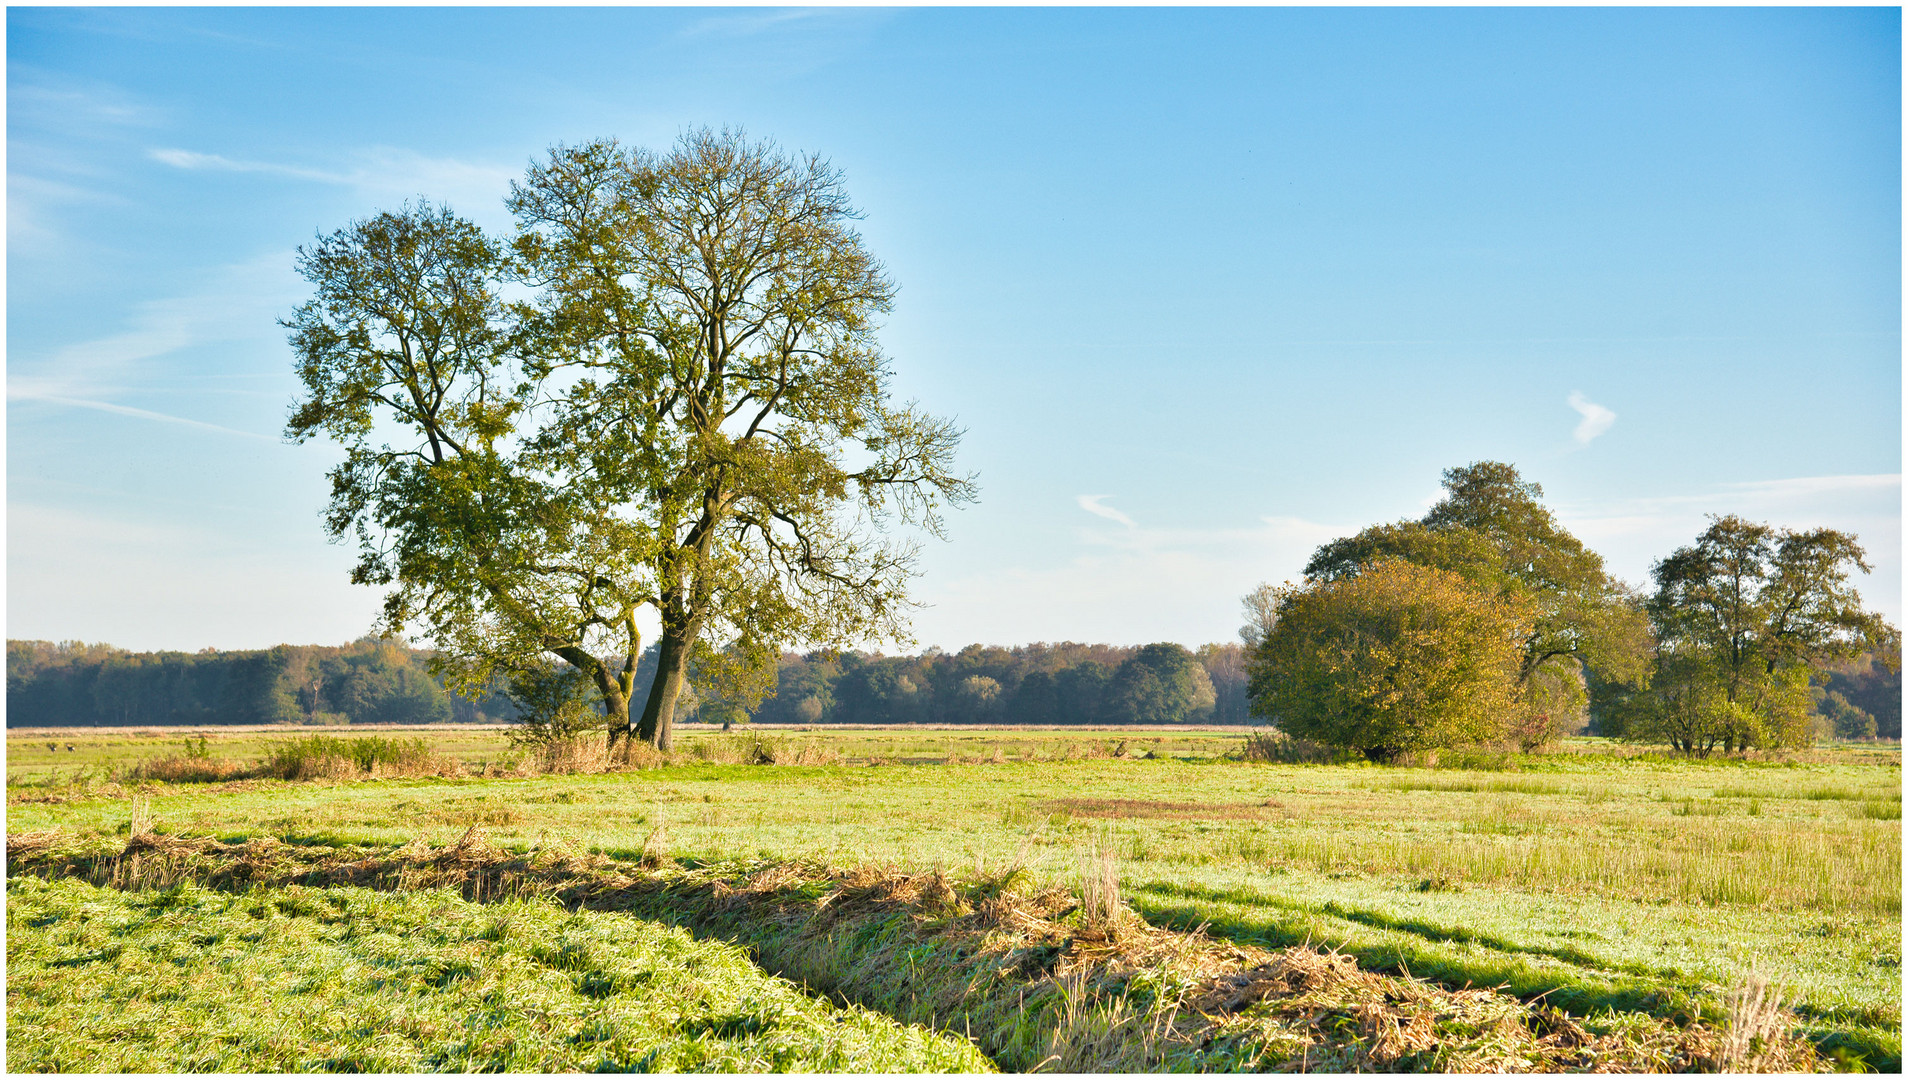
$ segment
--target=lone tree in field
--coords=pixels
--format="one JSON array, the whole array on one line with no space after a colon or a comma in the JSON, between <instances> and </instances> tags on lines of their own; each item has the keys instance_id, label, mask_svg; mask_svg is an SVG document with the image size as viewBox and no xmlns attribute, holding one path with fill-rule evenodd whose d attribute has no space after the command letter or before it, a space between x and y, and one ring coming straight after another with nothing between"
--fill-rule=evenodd
<instances>
[{"instance_id":1,"label":"lone tree in field","mask_svg":"<svg viewBox=\"0 0 1908 1080\"><path fill-rule=\"evenodd\" d=\"M1502 735L1518 696L1519 645L1530 629L1528 615L1453 573L1396 559L1380 559L1353 576L1284 588L1276 593L1276 619L1248 660L1248 695L1254 712L1290 735L1358 751L1377 762L1389 762L1403 753L1473 743Z\"/></svg>"},{"instance_id":2,"label":"lone tree in field","mask_svg":"<svg viewBox=\"0 0 1908 1080\"><path fill-rule=\"evenodd\" d=\"M843 645L870 637L902 637L916 546L886 535L894 518L940 535L940 507L972 499L972 480L952 471L959 434L949 422L889 401L887 362L874 337L895 290L862 243L839 174L818 158L791 156L735 133L702 130L661 156L606 140L555 149L510 195L519 231L503 244L446 211L413 207L344 229L301 253L300 268L319 294L288 321L307 392L287 429L296 440L325 434L346 445L347 460L334 471L329 530L360 537L359 581L390 586L383 622L392 633L415 621L443 649L457 685L471 688L560 659L583 674L601 697L612 742L628 731L666 750L690 663L735 696L759 695L784 642ZM643 611L659 619L658 665L641 717L630 719ZM529 299L507 305L497 298L507 278L528 288Z\"/></svg>"},{"instance_id":3,"label":"lone tree in field","mask_svg":"<svg viewBox=\"0 0 1908 1080\"><path fill-rule=\"evenodd\" d=\"M1658 642L1649 689L1618 696L1611 709L1611 726L1633 740L1669 743L1681 751L1704 756L1716 750L1804 745L1810 740L1810 677L1819 666L1898 642L1898 632L1864 607L1849 579L1851 569L1869 570L1857 538L1834 530L1789 531L1729 516L1716 518L1692 546L1680 548L1653 568L1658 589L1647 605Z\"/></svg>"}]
</instances>

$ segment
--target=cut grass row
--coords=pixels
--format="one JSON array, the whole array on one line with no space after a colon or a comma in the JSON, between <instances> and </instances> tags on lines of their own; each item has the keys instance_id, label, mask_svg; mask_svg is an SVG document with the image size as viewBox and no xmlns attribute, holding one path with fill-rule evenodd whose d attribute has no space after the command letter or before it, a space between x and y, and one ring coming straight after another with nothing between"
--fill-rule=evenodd
<instances>
[{"instance_id":1,"label":"cut grass row","mask_svg":"<svg viewBox=\"0 0 1908 1080\"><path fill-rule=\"evenodd\" d=\"M160 891L122 892L75 880L24 877L7 882L8 1072L374 1072L779 1071L982 1072L992 1065L964 1039L904 1025L863 1009L816 1000L755 968L740 949L648 922L523 899L481 906L442 889L382 893L360 888L265 888L232 895L181 882Z\"/></svg>"},{"instance_id":2,"label":"cut grass row","mask_svg":"<svg viewBox=\"0 0 1908 1080\"><path fill-rule=\"evenodd\" d=\"M1684 1025L1608 1009L1584 1018L1487 990L1451 990L1362 970L1350 959L1299 947L1279 953L1151 927L1120 908L1096 922L1067 890L1027 888L1017 868L973 879L796 864L640 867L559 851L514 854L487 847L472 834L442 850L415 843L396 850L313 851L256 841L241 846L137 834L122 849L45 834L9 838L11 864L27 872L138 886L196 879L269 897L288 879L332 885L361 882L411 890L451 884L468 896L514 897L541 891L573 904L669 919L749 947L771 968L899 1019L947 1028L970 1037L1006 1068L1073 1072L1304 1069L1340 1071L1688 1070L1755 1066L1802 1071L1823 1064L1809 1045L1774 1025L1732 1059L1720 1027L1700 1020ZM615 976L579 975L576 988L616 988ZM571 945L545 945L532 958L562 957ZM442 982L442 965L431 965L432 985Z\"/></svg>"}]
</instances>

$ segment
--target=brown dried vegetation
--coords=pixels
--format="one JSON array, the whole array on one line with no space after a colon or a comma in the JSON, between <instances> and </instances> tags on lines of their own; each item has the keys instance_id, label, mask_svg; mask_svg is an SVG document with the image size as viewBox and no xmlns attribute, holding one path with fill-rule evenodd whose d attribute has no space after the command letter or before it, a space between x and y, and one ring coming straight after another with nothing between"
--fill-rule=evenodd
<instances>
[{"instance_id":1,"label":"brown dried vegetation","mask_svg":"<svg viewBox=\"0 0 1908 1080\"><path fill-rule=\"evenodd\" d=\"M141 831L120 846L52 831L8 836L9 872L78 877L124 888L160 888L189 879L213 887L352 884L389 889L451 887L476 900L533 895L675 923L753 947L764 966L827 994L970 1036L1005 1069L1082 1072L1207 1070L1438 1071L1699 1071L1725 1065L1805 1072L1825 1067L1784 1011L1760 1007L1753 1057L1726 1053L1726 1032L1701 1023L1681 1027L1640 1014L1576 1017L1487 989L1455 989L1362 970L1348 957L1307 947L1270 951L1151 926L1116 901L1095 921L1072 889L1031 886L1019 865L963 881L938 870L910 873L874 866L839 869L804 863L703 867L681 866L652 850L638 864L558 847L516 853L492 847L472 828L455 844L436 848L418 841L396 848L303 848L265 837L238 844Z\"/></svg>"}]
</instances>

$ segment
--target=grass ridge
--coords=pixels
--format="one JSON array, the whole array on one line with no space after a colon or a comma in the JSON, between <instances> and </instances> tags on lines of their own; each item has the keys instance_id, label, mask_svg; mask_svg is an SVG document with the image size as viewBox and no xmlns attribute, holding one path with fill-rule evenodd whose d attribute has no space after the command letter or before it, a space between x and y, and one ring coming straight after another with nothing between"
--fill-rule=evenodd
<instances>
[{"instance_id":1,"label":"grass ridge","mask_svg":"<svg viewBox=\"0 0 1908 1080\"><path fill-rule=\"evenodd\" d=\"M1575 1018L1553 1006L1481 989L1450 990L1414 978L1363 971L1352 957L1296 946L1277 953L1198 932L1155 928L1124 908L1098 930L1080 921L1078 899L1065 889L1033 887L1017 866L959 883L942 874L773 862L684 865L654 858L647 867L565 849L510 852L485 845L473 827L457 845L302 849L263 837L238 845L141 833L118 845L45 833L8 837L10 871L133 887L192 881L233 890L285 883L366 885L388 889L451 887L474 901L546 896L579 908L624 911L744 945L770 970L902 1020L966 1033L1003 1068L1021 1071L1327 1070L1442 1071L1614 1068L1629 1071L1713 1069L1720 1060L1720 1028L1697 1017L1684 1027L1634 1012ZM1784 1035L1776 1067L1792 1070L1825 1067L1808 1042Z\"/></svg>"}]
</instances>

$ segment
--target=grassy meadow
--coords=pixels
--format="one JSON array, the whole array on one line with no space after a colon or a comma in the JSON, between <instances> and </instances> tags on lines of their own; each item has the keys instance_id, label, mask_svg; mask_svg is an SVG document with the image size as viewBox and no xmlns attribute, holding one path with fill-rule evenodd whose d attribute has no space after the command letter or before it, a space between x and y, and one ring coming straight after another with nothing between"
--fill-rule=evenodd
<instances>
[{"instance_id":1,"label":"grassy meadow","mask_svg":"<svg viewBox=\"0 0 1908 1080\"><path fill-rule=\"evenodd\" d=\"M1155 930L1193 931L1244 950L1326 945L1370 972L1414 976L1453 990L1488 987L1584 1021L1636 1013L1676 1024L1724 1015L1726 994L1753 969L1789 999L1804 1031L1841 1067L1899 1065L1901 992L1900 748L1859 743L1761 760L1686 761L1580 739L1540 757L1449 756L1436 767L1244 764L1239 731L819 730L776 733L685 731L673 765L609 772L529 776L501 732L437 728L379 735L427 740L440 775L176 784L131 778L140 762L182 752L183 732L9 732L8 831L111 846L140 831L238 844L267 837L305 851L446 847L474 834L503 851L589 853L634 866L879 868L977 882L1014 876L1083 896L1090 878L1111 875L1129 908ZM174 935L223 935L245 901L188 889L161 920L148 904L9 877L9 1067L109 1069L122 1067L21 1039L56 1010L64 968L28 910L63 910L72 953L103 932L124 942L121 965L154 930L104 931L98 926L170 926ZM594 1061L638 1062L656 1046L553 1050L593 1020L578 1002L516 1051L453 1050L450 1032L483 998L414 1002L416 981L392 985L389 1009L438 1017L377 1061L392 1069L591 1068ZM300 937L326 972L378 964L341 937L327 903L399 921L425 900L308 892ZM763 1043L758 1032L730 1046L663 1050L674 1068L839 1067L821 1042ZM177 1046L142 1062L226 1061L233 1068L341 1067L348 1035L314 1028L258 1058L213 1058L209 1048ZM891 1072L966 1067L917 1029L905 1037L866 1029L867 1067ZM203 754L243 765L308 732L209 730ZM485 951L487 976L458 982L458 994L505 985L531 962ZM1239 1057L1177 1060L1185 1067L1271 1067L1273 1057ZM1393 1067L1452 1067L1449 1056L1358 1060ZM420 951L490 949L454 934ZM930 1028L953 1022L896 1006L887 1012ZM1041 1060L992 1050L996 1065L1023 1069ZM547 901L523 919L570 917ZM74 911L90 911L95 930L73 929ZM742 929L716 935L764 949ZM766 758L822 764L724 764Z\"/></svg>"},{"instance_id":2,"label":"grassy meadow","mask_svg":"<svg viewBox=\"0 0 1908 1080\"><path fill-rule=\"evenodd\" d=\"M529 901L478 905L444 890L268 889L237 896L183 884L162 891L127 893L73 881L25 879L8 886L9 1070L79 1072L353 1072L850 1071L868 1059L918 1073L991 1071L969 1042L903 1025L867 1010L831 1005L759 970L737 946L694 939L678 928Z\"/></svg>"}]
</instances>

